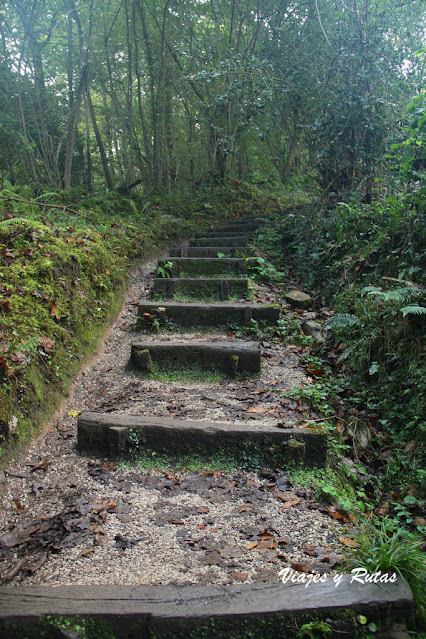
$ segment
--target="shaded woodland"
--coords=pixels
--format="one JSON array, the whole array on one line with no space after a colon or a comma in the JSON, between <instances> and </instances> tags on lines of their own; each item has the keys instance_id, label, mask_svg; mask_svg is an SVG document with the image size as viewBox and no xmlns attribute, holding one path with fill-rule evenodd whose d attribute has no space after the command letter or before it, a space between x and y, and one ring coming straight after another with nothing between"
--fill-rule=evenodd
<instances>
[{"instance_id":1,"label":"shaded woodland","mask_svg":"<svg viewBox=\"0 0 426 639\"><path fill-rule=\"evenodd\" d=\"M2 66L0 80L0 174L13 184L34 183L54 192L72 187L118 189L126 193L139 184L146 190L166 190L199 185L212 178L231 178L261 182L273 179L286 184L295 174L315 180L322 193L334 198L351 191L364 200L371 200L375 178L383 178L385 149L397 139L407 102L421 91L424 62L424 5L421 1L355 0L326 2L317 0L208 0L110 0L106 2L67 0L16 0L2 4L0 25Z\"/></svg>"},{"instance_id":2,"label":"shaded woodland","mask_svg":"<svg viewBox=\"0 0 426 639\"><path fill-rule=\"evenodd\" d=\"M311 480L318 495L360 528L357 561L370 568L391 566L409 578L420 609L424 602L425 563L421 535L425 534L426 369L424 354L424 321L426 314L426 183L425 2L416 0L91 0L5 0L0 7L0 438L3 465L36 434L69 389L72 378L95 348L121 303L132 266L202 230L248 217L268 219L251 239L259 257L251 279L274 287L280 296L289 281L310 292L325 338L320 344L307 335L298 314L287 309L274 330L254 323L243 336L297 346L311 383L293 390L292 398L314 410L329 435L330 474ZM356 428L368 434L365 448L357 446ZM344 424L354 425L351 436Z\"/></svg>"}]
</instances>

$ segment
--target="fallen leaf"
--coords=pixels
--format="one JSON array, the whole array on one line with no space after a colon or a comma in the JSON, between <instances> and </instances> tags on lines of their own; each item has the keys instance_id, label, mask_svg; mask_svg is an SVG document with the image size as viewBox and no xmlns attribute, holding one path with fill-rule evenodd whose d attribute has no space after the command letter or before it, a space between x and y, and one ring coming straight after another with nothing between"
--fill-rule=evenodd
<instances>
[{"instance_id":1,"label":"fallen leaf","mask_svg":"<svg viewBox=\"0 0 426 639\"><path fill-rule=\"evenodd\" d=\"M305 554L313 557L318 559L322 563L328 564L329 568L333 568L341 562L344 558L344 556L335 552L332 548L323 548L320 547L316 548L308 548L304 549Z\"/></svg>"},{"instance_id":2,"label":"fallen leaf","mask_svg":"<svg viewBox=\"0 0 426 639\"><path fill-rule=\"evenodd\" d=\"M258 546L258 542L251 542L247 544L246 549L249 550L250 550L257 547Z\"/></svg>"},{"instance_id":3,"label":"fallen leaf","mask_svg":"<svg viewBox=\"0 0 426 639\"><path fill-rule=\"evenodd\" d=\"M253 511L253 506L249 505L243 505L236 507L233 511L234 513L251 512Z\"/></svg>"},{"instance_id":4,"label":"fallen leaf","mask_svg":"<svg viewBox=\"0 0 426 639\"><path fill-rule=\"evenodd\" d=\"M49 467L50 463L48 460L44 459L41 460L41 461L31 467L30 472L35 472L33 471L40 470L47 471Z\"/></svg>"},{"instance_id":5,"label":"fallen leaf","mask_svg":"<svg viewBox=\"0 0 426 639\"><path fill-rule=\"evenodd\" d=\"M115 470L116 468L116 466L114 462L107 462L109 461L105 462L101 465L101 470L104 471L108 471Z\"/></svg>"},{"instance_id":6,"label":"fallen leaf","mask_svg":"<svg viewBox=\"0 0 426 639\"><path fill-rule=\"evenodd\" d=\"M312 568L310 564L299 562L295 562L291 563L291 568L297 572L312 573Z\"/></svg>"},{"instance_id":7,"label":"fallen leaf","mask_svg":"<svg viewBox=\"0 0 426 639\"><path fill-rule=\"evenodd\" d=\"M94 546L104 546L108 544L108 537L105 532L104 530L100 530L100 531L96 533L93 542Z\"/></svg>"},{"instance_id":8,"label":"fallen leaf","mask_svg":"<svg viewBox=\"0 0 426 639\"><path fill-rule=\"evenodd\" d=\"M51 316L57 318L55 319L60 319L60 317L58 309L56 303L52 303L51 306L50 314Z\"/></svg>"},{"instance_id":9,"label":"fallen leaf","mask_svg":"<svg viewBox=\"0 0 426 639\"><path fill-rule=\"evenodd\" d=\"M22 504L19 500L13 500L12 505L13 508L17 514L22 514L24 511L25 510Z\"/></svg>"},{"instance_id":10,"label":"fallen leaf","mask_svg":"<svg viewBox=\"0 0 426 639\"><path fill-rule=\"evenodd\" d=\"M26 571L27 570L33 574L45 563L48 557L48 554L45 550L36 554L31 560L27 560L23 567Z\"/></svg>"},{"instance_id":11,"label":"fallen leaf","mask_svg":"<svg viewBox=\"0 0 426 639\"><path fill-rule=\"evenodd\" d=\"M29 362L29 360L26 354L21 351L18 352L11 355L10 356L10 360L14 362L18 366L22 366L22 367L26 366Z\"/></svg>"},{"instance_id":12,"label":"fallen leaf","mask_svg":"<svg viewBox=\"0 0 426 639\"><path fill-rule=\"evenodd\" d=\"M41 526L40 522L36 522L24 522L15 527L13 530L5 534L0 537L0 546L2 546L10 548L23 543L27 541L34 532L40 530Z\"/></svg>"},{"instance_id":13,"label":"fallen leaf","mask_svg":"<svg viewBox=\"0 0 426 639\"><path fill-rule=\"evenodd\" d=\"M250 407L247 411L249 413L254 413L261 414L269 412L269 409L265 407L257 406L252 406L254 407Z\"/></svg>"},{"instance_id":14,"label":"fallen leaf","mask_svg":"<svg viewBox=\"0 0 426 639\"><path fill-rule=\"evenodd\" d=\"M355 548L359 547L360 544L352 539L343 537L341 536L342 537L338 537L339 542L346 546L350 548Z\"/></svg>"},{"instance_id":15,"label":"fallen leaf","mask_svg":"<svg viewBox=\"0 0 426 639\"><path fill-rule=\"evenodd\" d=\"M257 549L260 550L268 549L269 550L273 550L277 548L278 546L277 540L273 538L269 538L271 539L264 539L257 544Z\"/></svg>"},{"instance_id":16,"label":"fallen leaf","mask_svg":"<svg viewBox=\"0 0 426 639\"><path fill-rule=\"evenodd\" d=\"M13 579L20 571L25 563L26 563L27 559L25 556L24 558L22 558L7 572L5 576L5 580L9 581Z\"/></svg>"},{"instance_id":17,"label":"fallen leaf","mask_svg":"<svg viewBox=\"0 0 426 639\"><path fill-rule=\"evenodd\" d=\"M273 534L267 530L266 530L262 533L261 533L260 537L262 540L269 539L273 538Z\"/></svg>"},{"instance_id":18,"label":"fallen leaf","mask_svg":"<svg viewBox=\"0 0 426 639\"><path fill-rule=\"evenodd\" d=\"M108 501L107 500L97 501L94 502L92 510L96 513L100 513L104 511L110 512L116 509L117 505L112 499Z\"/></svg>"},{"instance_id":19,"label":"fallen leaf","mask_svg":"<svg viewBox=\"0 0 426 639\"><path fill-rule=\"evenodd\" d=\"M287 509L302 502L302 499L290 493L284 493L277 491L275 494L277 498L284 502L283 504L283 508Z\"/></svg>"},{"instance_id":20,"label":"fallen leaf","mask_svg":"<svg viewBox=\"0 0 426 639\"><path fill-rule=\"evenodd\" d=\"M38 338L39 343L40 347L44 352L48 354L52 352L52 348L55 344L55 340L47 337L42 336Z\"/></svg>"},{"instance_id":21,"label":"fallen leaf","mask_svg":"<svg viewBox=\"0 0 426 639\"><path fill-rule=\"evenodd\" d=\"M302 499L296 497L293 499L283 503L283 508L287 509L300 503L301 503Z\"/></svg>"},{"instance_id":22,"label":"fallen leaf","mask_svg":"<svg viewBox=\"0 0 426 639\"><path fill-rule=\"evenodd\" d=\"M332 506L326 508L326 510L328 513L333 519L340 520L348 524L351 520L346 514Z\"/></svg>"}]
</instances>

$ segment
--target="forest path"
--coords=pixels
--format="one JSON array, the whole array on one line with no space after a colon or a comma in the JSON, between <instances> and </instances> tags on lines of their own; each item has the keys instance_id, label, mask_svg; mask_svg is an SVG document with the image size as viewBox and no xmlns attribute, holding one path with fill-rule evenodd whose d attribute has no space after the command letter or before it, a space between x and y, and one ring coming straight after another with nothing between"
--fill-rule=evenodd
<instances>
[{"instance_id":1,"label":"forest path","mask_svg":"<svg viewBox=\"0 0 426 639\"><path fill-rule=\"evenodd\" d=\"M229 583L276 579L280 569L291 564L313 564L316 560L305 551L337 544L340 526L314 498L312 491L292 486L284 470L251 472L221 466L222 457L211 458L209 473L201 470L186 471L165 467L153 457L152 469L132 464L93 455L81 455L76 448L76 415L86 411L99 413L218 422L253 424L258 429L285 421L300 422L303 418L300 407L286 396L291 386L306 383L306 374L299 365L298 350L279 343L261 341L263 366L261 375L241 381L227 377L213 381L142 379L128 365L132 343L140 339L134 330L139 302L149 295L155 263L141 265L133 277L120 315L108 334L101 353L79 374L58 423L21 458L13 463L8 476L0 522L0 532L11 536L1 556L0 564L3 583L18 585L181 583ZM237 326L233 331L210 330L180 332L177 338L187 344L221 340L236 341ZM279 287L256 284L253 302L283 303ZM176 339L176 332L166 330L158 334L145 332L144 341L171 343Z\"/></svg>"},{"instance_id":2,"label":"forest path","mask_svg":"<svg viewBox=\"0 0 426 639\"><path fill-rule=\"evenodd\" d=\"M298 636L298 621L328 617L332 608L349 619L335 619L335 632L354 629L351 609L360 610L371 619L387 618L390 609L407 613L413 606L411 593L403 581L385 586L353 583L350 576L335 575L333 570L343 558L339 552L348 540L342 537L342 524L335 510L317 502L312 488L301 487L285 473L286 464L248 471L236 465L229 453L229 435L245 424L248 441L261 431L292 431L305 456L296 458L299 468L312 455L302 432L308 409L289 397L290 386L309 382L299 363L299 350L273 338L260 341L263 364L260 374L238 378L240 359L228 353L242 346L252 348L241 329L179 333L179 343L196 357L202 342L226 352L222 374L203 381L183 377L180 366L162 378L164 359L157 359L153 345L168 346L168 357L176 357L176 333L167 320L167 314L180 316L177 307L165 300L155 313L146 312L146 302L139 303L150 291L153 264L144 264L134 276L119 317L108 334L100 354L79 375L58 423L9 468L0 521L0 572L3 588L0 584L0 637L96 637L100 618L110 637L129 639L137 637L268 637L278 631L284 636ZM128 365L134 348L137 309L151 328L164 325L165 331L144 336L144 375ZM252 298L260 305L249 312L245 303L242 322L250 327L250 314L262 313L260 303L283 302L281 287L257 284ZM208 445L200 448L198 439L175 427L193 419L191 429L198 433L206 426ZM140 460L125 463L110 457L114 450L131 453ZM151 423L156 422L149 452L143 448ZM196 370L211 368L212 361L201 359ZM235 447L244 460L244 440L239 438ZM228 425L220 440L212 426ZM228 283L218 287L221 298L229 296ZM180 445L179 468L170 460ZM107 457L94 456L92 448L102 448ZM98 432L91 438L89 415ZM244 461L254 463L258 449L248 449L254 457ZM111 432L116 434L116 450L111 444ZM283 569L288 582L279 583ZM298 584L287 577L298 574ZM306 589L306 580L317 580ZM185 324L188 312L179 317ZM242 312L237 304L232 313Z\"/></svg>"}]
</instances>

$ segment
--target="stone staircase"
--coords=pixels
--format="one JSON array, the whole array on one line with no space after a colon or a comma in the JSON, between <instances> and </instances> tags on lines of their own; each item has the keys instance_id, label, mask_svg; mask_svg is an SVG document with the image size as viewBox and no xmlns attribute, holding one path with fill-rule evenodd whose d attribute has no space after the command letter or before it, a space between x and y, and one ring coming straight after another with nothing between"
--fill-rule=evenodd
<instances>
[{"instance_id":1,"label":"stone staircase","mask_svg":"<svg viewBox=\"0 0 426 639\"><path fill-rule=\"evenodd\" d=\"M383 587L377 583L354 584L351 575L338 575L339 583L327 575L293 573L315 580L307 587L304 581L278 580L261 583L214 585L106 585L43 587L0 587L0 639L104 637L119 639L169 639L176 638L234 639L246 637L299 637L302 624L321 626L323 619L329 637L358 636L357 613L376 624L413 613L413 599L409 588L402 579ZM135 340L131 349L131 364L140 375L150 376L155 368L196 365L205 370L213 368L236 384L245 384L240 375L255 377L261 369L262 351L260 344L242 339L181 340L167 334L162 340L161 331L172 324L179 329L213 327L226 333L230 325L246 326L252 320L274 324L279 318L280 306L245 302L247 293L246 262L240 257L247 252L248 235L260 226L260 220L249 220L211 231L170 253L170 260L158 261L162 269L171 260L173 278L154 278L152 294L163 301L145 300L138 305L138 317L141 328L152 330L154 321L159 333L153 339ZM84 412L78 418L78 446L81 451L115 460L128 452L129 434L141 446L160 453L171 452L177 455L222 450L233 457L248 446L264 452L263 463L275 468L285 468L285 464L324 466L327 453L326 436L322 430L287 428L280 424L224 423L149 416L147 404L142 415ZM175 300L184 291L192 293L193 302ZM199 301L207 292L221 300L214 302ZM228 300L238 291L238 301ZM218 259L218 252L226 256Z\"/></svg>"},{"instance_id":2,"label":"stone staircase","mask_svg":"<svg viewBox=\"0 0 426 639\"><path fill-rule=\"evenodd\" d=\"M158 337L135 342L131 347L130 364L141 375L195 367L203 371L211 371L223 377L240 381L261 374L262 351L259 342L242 339L185 341L180 338L164 340L161 336L161 328L172 325L179 329L189 327L193 330L210 327L226 333L230 326L248 326L252 320L273 324L279 319L280 306L247 302L250 284L246 274L251 259L236 257L210 257L216 243L235 248L246 248L251 234L261 226L261 220L249 220L206 232L204 236L190 241L189 248L184 247L171 251L171 257L159 260L158 265L165 273L168 268L172 277L157 277L152 280L151 301L143 301L138 305L139 328L152 329L154 325L159 331ZM325 431L313 428L299 428L270 425L223 423L160 418L119 415L106 417L99 413L83 413L78 420L78 444L80 451L101 452L110 456L125 455L129 433L137 432L137 438L141 445L157 453L186 454L195 452L204 454L221 449L238 459L238 451L250 449L260 451L262 463L280 467L287 464L324 466L327 458L327 440ZM174 257L190 249L196 243L199 257ZM214 301L202 302L206 298Z\"/></svg>"}]
</instances>

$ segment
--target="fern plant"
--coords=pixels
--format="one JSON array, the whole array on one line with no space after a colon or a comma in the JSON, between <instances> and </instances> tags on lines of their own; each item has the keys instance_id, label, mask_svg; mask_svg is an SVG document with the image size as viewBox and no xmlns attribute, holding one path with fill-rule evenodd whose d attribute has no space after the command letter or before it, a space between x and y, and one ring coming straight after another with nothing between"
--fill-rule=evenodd
<instances>
[{"instance_id":1,"label":"fern plant","mask_svg":"<svg viewBox=\"0 0 426 639\"><path fill-rule=\"evenodd\" d=\"M346 347L339 357L339 361L345 360L354 370L370 375L375 374L380 370L385 376L391 373L396 362L421 348L420 340L414 318L426 315L426 307L422 305L424 290L417 286L399 285L388 290L373 286L364 287L359 292L358 297L354 296L354 289L351 293L353 313L340 313L330 318L324 328L328 331L333 332L336 340L346 343ZM413 321L409 321L409 316L413 317ZM372 364L378 362L378 367Z\"/></svg>"}]
</instances>

